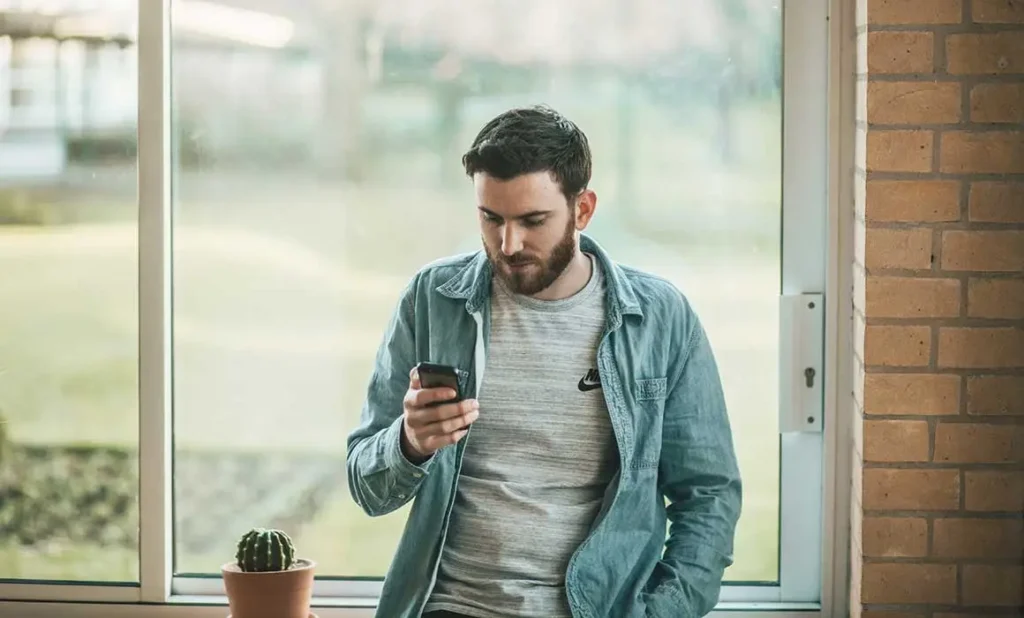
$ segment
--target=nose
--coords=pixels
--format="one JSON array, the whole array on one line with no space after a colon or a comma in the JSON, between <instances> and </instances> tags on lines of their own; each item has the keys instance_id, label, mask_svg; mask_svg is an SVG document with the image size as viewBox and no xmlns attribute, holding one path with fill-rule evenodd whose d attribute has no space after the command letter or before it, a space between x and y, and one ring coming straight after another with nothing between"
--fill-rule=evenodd
<instances>
[{"instance_id":1,"label":"nose","mask_svg":"<svg viewBox=\"0 0 1024 618\"><path fill-rule=\"evenodd\" d=\"M517 226L506 223L503 227L502 232L502 251L505 256L512 256L522 250L522 235Z\"/></svg>"}]
</instances>

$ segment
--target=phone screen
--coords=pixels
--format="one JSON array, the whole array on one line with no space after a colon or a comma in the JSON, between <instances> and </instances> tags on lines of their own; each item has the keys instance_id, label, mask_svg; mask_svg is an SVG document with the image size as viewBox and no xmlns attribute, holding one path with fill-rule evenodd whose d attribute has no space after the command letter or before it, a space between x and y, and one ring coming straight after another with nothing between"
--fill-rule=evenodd
<instances>
[{"instance_id":1,"label":"phone screen","mask_svg":"<svg viewBox=\"0 0 1024 618\"><path fill-rule=\"evenodd\" d=\"M425 363L421 363L417 366L417 370L422 388L441 388L445 387L450 388L455 391L456 395L451 401L457 401L461 400L461 393L458 378L454 368L448 366Z\"/></svg>"},{"instance_id":2,"label":"phone screen","mask_svg":"<svg viewBox=\"0 0 1024 618\"><path fill-rule=\"evenodd\" d=\"M456 377L445 374L439 374L427 372L421 370L419 374L422 387L427 388L449 387L458 392L458 381Z\"/></svg>"}]
</instances>

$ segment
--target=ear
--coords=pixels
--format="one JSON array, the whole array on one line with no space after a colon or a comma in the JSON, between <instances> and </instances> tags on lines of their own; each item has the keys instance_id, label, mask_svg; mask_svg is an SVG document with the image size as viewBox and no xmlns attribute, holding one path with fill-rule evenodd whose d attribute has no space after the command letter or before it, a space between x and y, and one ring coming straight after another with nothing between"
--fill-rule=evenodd
<instances>
[{"instance_id":1,"label":"ear","mask_svg":"<svg viewBox=\"0 0 1024 618\"><path fill-rule=\"evenodd\" d=\"M575 212L575 226L578 231L583 231L587 226L594 215L597 204L597 197L595 191L588 189L584 189L581 193L577 200Z\"/></svg>"}]
</instances>

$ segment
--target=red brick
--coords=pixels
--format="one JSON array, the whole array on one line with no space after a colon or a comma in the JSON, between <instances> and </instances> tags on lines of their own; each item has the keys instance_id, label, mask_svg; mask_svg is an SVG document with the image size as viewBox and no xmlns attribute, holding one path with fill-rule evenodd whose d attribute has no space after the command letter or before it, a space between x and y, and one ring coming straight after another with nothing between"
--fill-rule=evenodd
<instances>
[{"instance_id":1,"label":"red brick","mask_svg":"<svg viewBox=\"0 0 1024 618\"><path fill-rule=\"evenodd\" d=\"M924 318L957 317L960 311L960 281L955 279L874 276L868 278L866 285L866 314L868 318L882 317L905 318Z\"/></svg>"},{"instance_id":2,"label":"red brick","mask_svg":"<svg viewBox=\"0 0 1024 618\"><path fill-rule=\"evenodd\" d=\"M960 377L955 375L921 374L876 374L866 374L864 386L864 400L865 414L874 415L954 415L959 413L961 382Z\"/></svg>"},{"instance_id":3,"label":"red brick","mask_svg":"<svg viewBox=\"0 0 1024 618\"><path fill-rule=\"evenodd\" d=\"M953 510L958 508L960 491L959 472L955 470L945 470L868 468L863 470L863 507L868 510Z\"/></svg>"},{"instance_id":4,"label":"red brick","mask_svg":"<svg viewBox=\"0 0 1024 618\"><path fill-rule=\"evenodd\" d=\"M981 84L972 88L970 96L970 121L980 123L1008 123L1017 124L1024 123L1024 84Z\"/></svg>"},{"instance_id":5,"label":"red brick","mask_svg":"<svg viewBox=\"0 0 1024 618\"><path fill-rule=\"evenodd\" d=\"M968 398L967 405L969 415L1024 415L1024 376L971 376L967 383Z\"/></svg>"},{"instance_id":6,"label":"red brick","mask_svg":"<svg viewBox=\"0 0 1024 618\"><path fill-rule=\"evenodd\" d=\"M941 141L940 168L941 172L957 174L990 173L997 174L1024 173L1024 132L1016 131L984 131L980 132L950 131L944 134ZM892 170L893 171L928 171L918 169ZM899 152L905 151L909 146Z\"/></svg>"},{"instance_id":7,"label":"red brick","mask_svg":"<svg viewBox=\"0 0 1024 618\"><path fill-rule=\"evenodd\" d=\"M959 271L1015 272L1024 270L1024 231L1012 230L980 231L953 230L942 233L942 256L941 265L944 270Z\"/></svg>"},{"instance_id":8,"label":"red brick","mask_svg":"<svg viewBox=\"0 0 1024 618\"><path fill-rule=\"evenodd\" d=\"M996 425L975 423L953 423L941 422L936 429L934 460L938 462L963 463L1008 463L1024 461L1024 426L1001 424Z\"/></svg>"},{"instance_id":9,"label":"red brick","mask_svg":"<svg viewBox=\"0 0 1024 618\"><path fill-rule=\"evenodd\" d=\"M1020 618L1019 614L1003 614L981 613L951 613L940 612L933 614L933 618Z\"/></svg>"},{"instance_id":10,"label":"red brick","mask_svg":"<svg viewBox=\"0 0 1024 618\"><path fill-rule=\"evenodd\" d=\"M866 556L877 557L925 557L928 552L928 531L927 520L920 518L890 517L865 517L862 524L863 551Z\"/></svg>"},{"instance_id":11,"label":"red brick","mask_svg":"<svg viewBox=\"0 0 1024 618\"><path fill-rule=\"evenodd\" d=\"M960 201L960 182L943 180L868 180L866 184L865 205L865 215L868 221L877 222L942 222L959 220L961 212Z\"/></svg>"},{"instance_id":12,"label":"red brick","mask_svg":"<svg viewBox=\"0 0 1024 618\"><path fill-rule=\"evenodd\" d=\"M971 278L969 282L968 303L968 315L972 317L996 319L1009 319L1020 320L1024 319L1024 279L1005 279Z\"/></svg>"},{"instance_id":13,"label":"red brick","mask_svg":"<svg viewBox=\"0 0 1024 618\"><path fill-rule=\"evenodd\" d=\"M866 365L897 366L913 367L927 365L931 354L931 339L930 328L926 326L906 326L868 325L865 330L864 359Z\"/></svg>"},{"instance_id":14,"label":"red brick","mask_svg":"<svg viewBox=\"0 0 1024 618\"><path fill-rule=\"evenodd\" d=\"M896 82L872 81L867 84L867 121L872 124L890 124L894 125L921 124L942 124L959 122L961 117L961 95L960 84L953 82Z\"/></svg>"},{"instance_id":15,"label":"red brick","mask_svg":"<svg viewBox=\"0 0 1024 618\"><path fill-rule=\"evenodd\" d=\"M903 31L882 31L880 32L869 32L867 36L867 66L869 74L917 74L934 72L934 41L933 34L929 32Z\"/></svg>"},{"instance_id":16,"label":"red brick","mask_svg":"<svg viewBox=\"0 0 1024 618\"><path fill-rule=\"evenodd\" d=\"M867 228L865 240L865 266L870 269L902 269L925 270L930 268L932 252L932 230L925 228L899 229Z\"/></svg>"},{"instance_id":17,"label":"red brick","mask_svg":"<svg viewBox=\"0 0 1024 618\"><path fill-rule=\"evenodd\" d=\"M936 556L948 558L979 559L1019 558L1024 550L1024 519L987 519L939 518L933 522L933 551Z\"/></svg>"},{"instance_id":18,"label":"red brick","mask_svg":"<svg viewBox=\"0 0 1024 618\"><path fill-rule=\"evenodd\" d=\"M963 570L963 602L967 605L1017 607L1024 606L1024 566L1006 566L964 565Z\"/></svg>"},{"instance_id":19,"label":"red brick","mask_svg":"<svg viewBox=\"0 0 1024 618\"><path fill-rule=\"evenodd\" d=\"M971 221L1006 223L1024 223L1024 183L1018 182L973 182L971 186L969 201L969 214Z\"/></svg>"},{"instance_id":20,"label":"red brick","mask_svg":"<svg viewBox=\"0 0 1024 618\"><path fill-rule=\"evenodd\" d=\"M914 130L871 130L867 136L866 168L870 172L930 172L933 167L933 157L934 135L932 131Z\"/></svg>"},{"instance_id":21,"label":"red brick","mask_svg":"<svg viewBox=\"0 0 1024 618\"><path fill-rule=\"evenodd\" d=\"M1024 23L1024 0L973 0L972 13L973 21L979 23Z\"/></svg>"},{"instance_id":22,"label":"red brick","mask_svg":"<svg viewBox=\"0 0 1024 618\"><path fill-rule=\"evenodd\" d=\"M953 24L962 22L962 7L961 0L868 0L867 9L867 20L869 24Z\"/></svg>"},{"instance_id":23,"label":"red brick","mask_svg":"<svg viewBox=\"0 0 1024 618\"><path fill-rule=\"evenodd\" d=\"M1024 367L1024 329L994 327L990 328L978 327L944 327L939 330L938 365L944 368L1011 368Z\"/></svg>"},{"instance_id":24,"label":"red brick","mask_svg":"<svg viewBox=\"0 0 1024 618\"><path fill-rule=\"evenodd\" d=\"M1007 32L951 34L946 37L947 70L953 74L1011 74L1024 72L1024 31L1005 31ZM915 72L932 72L923 70Z\"/></svg>"},{"instance_id":25,"label":"red brick","mask_svg":"<svg viewBox=\"0 0 1024 618\"><path fill-rule=\"evenodd\" d=\"M863 455L866 462L925 462L929 460L930 438L928 423L924 421L866 420L863 427L864 437Z\"/></svg>"},{"instance_id":26,"label":"red brick","mask_svg":"<svg viewBox=\"0 0 1024 618\"><path fill-rule=\"evenodd\" d=\"M881 563L869 563L863 565L862 597L865 604L952 604L956 602L956 565L948 565L899 563L895 564Z\"/></svg>"},{"instance_id":27,"label":"red brick","mask_svg":"<svg viewBox=\"0 0 1024 618\"><path fill-rule=\"evenodd\" d=\"M981 512L1019 512L1024 511L1024 475L1019 471L965 471L965 506L968 511Z\"/></svg>"}]
</instances>

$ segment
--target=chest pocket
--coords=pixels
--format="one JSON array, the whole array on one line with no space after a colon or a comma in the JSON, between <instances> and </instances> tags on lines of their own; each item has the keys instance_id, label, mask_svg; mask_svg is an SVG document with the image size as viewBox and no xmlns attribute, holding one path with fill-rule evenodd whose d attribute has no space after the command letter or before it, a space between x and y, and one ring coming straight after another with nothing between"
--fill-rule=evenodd
<instances>
[{"instance_id":1,"label":"chest pocket","mask_svg":"<svg viewBox=\"0 0 1024 618\"><path fill-rule=\"evenodd\" d=\"M633 394L636 410L633 417L635 432L635 450L632 465L636 468L648 468L657 467L660 459L664 408L667 394L667 377L635 379Z\"/></svg>"}]
</instances>

